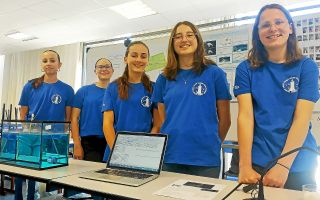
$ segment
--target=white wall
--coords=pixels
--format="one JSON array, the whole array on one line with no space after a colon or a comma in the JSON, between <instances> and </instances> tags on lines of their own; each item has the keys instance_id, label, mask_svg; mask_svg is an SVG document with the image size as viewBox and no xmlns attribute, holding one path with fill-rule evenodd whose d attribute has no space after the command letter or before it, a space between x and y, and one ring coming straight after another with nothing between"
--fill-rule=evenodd
<instances>
[{"instance_id":1,"label":"white wall","mask_svg":"<svg viewBox=\"0 0 320 200\"><path fill-rule=\"evenodd\" d=\"M74 87L77 81L76 76L78 73L79 67L81 68L82 51L82 47L80 43L71 44L49 48L17 53L6 55L4 67L3 71L4 77L3 75L2 96L2 103L13 104L13 106L17 106L19 101L23 86L27 83L28 80L41 76L42 74L40 66L40 59L41 53L45 50L51 49L57 51L60 56L62 64L62 68L58 74L58 78L62 81Z\"/></svg>"},{"instance_id":2,"label":"white wall","mask_svg":"<svg viewBox=\"0 0 320 200\"><path fill-rule=\"evenodd\" d=\"M1 103L2 95L3 80L3 76L4 66L5 57L4 55L0 55L0 103ZM0 104L1 105L3 104Z\"/></svg>"}]
</instances>

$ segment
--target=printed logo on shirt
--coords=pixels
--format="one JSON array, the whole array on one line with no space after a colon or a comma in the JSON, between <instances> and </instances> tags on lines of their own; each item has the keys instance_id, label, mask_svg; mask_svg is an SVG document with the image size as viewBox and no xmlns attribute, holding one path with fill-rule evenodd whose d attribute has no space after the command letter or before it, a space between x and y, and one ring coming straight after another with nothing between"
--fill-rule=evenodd
<instances>
[{"instance_id":1,"label":"printed logo on shirt","mask_svg":"<svg viewBox=\"0 0 320 200\"><path fill-rule=\"evenodd\" d=\"M151 106L151 102L150 97L146 96L143 96L141 99L141 103L143 107L150 107Z\"/></svg>"},{"instance_id":2,"label":"printed logo on shirt","mask_svg":"<svg viewBox=\"0 0 320 200\"><path fill-rule=\"evenodd\" d=\"M194 84L192 88L193 95L194 94L198 96L201 96L205 94L207 90L207 86L203 83L202 82L198 82Z\"/></svg>"},{"instance_id":3,"label":"printed logo on shirt","mask_svg":"<svg viewBox=\"0 0 320 200\"><path fill-rule=\"evenodd\" d=\"M235 84L234 89L239 89L241 87L237 85L236 86Z\"/></svg>"},{"instance_id":4,"label":"printed logo on shirt","mask_svg":"<svg viewBox=\"0 0 320 200\"><path fill-rule=\"evenodd\" d=\"M295 77L291 77L287 79L283 82L282 86L285 91L289 93L294 93L298 91L299 87L299 78Z\"/></svg>"},{"instance_id":5,"label":"printed logo on shirt","mask_svg":"<svg viewBox=\"0 0 320 200\"><path fill-rule=\"evenodd\" d=\"M52 94L51 100L53 104L57 104L61 103L62 99L62 97L58 94L54 94L53 96Z\"/></svg>"}]
</instances>

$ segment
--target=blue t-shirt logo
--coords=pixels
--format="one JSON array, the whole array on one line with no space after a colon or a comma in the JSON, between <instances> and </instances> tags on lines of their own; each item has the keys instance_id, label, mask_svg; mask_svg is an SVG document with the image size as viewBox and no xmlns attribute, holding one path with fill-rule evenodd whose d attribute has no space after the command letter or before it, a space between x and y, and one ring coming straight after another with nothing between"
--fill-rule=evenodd
<instances>
[{"instance_id":1,"label":"blue t-shirt logo","mask_svg":"<svg viewBox=\"0 0 320 200\"><path fill-rule=\"evenodd\" d=\"M147 96L143 96L141 99L141 103L143 107L147 107L147 108L151 106L151 102L150 97Z\"/></svg>"},{"instance_id":2,"label":"blue t-shirt logo","mask_svg":"<svg viewBox=\"0 0 320 200\"><path fill-rule=\"evenodd\" d=\"M205 94L207 90L207 86L203 83L202 82L198 82L194 84L192 88L193 95L194 94L198 96L201 96Z\"/></svg>"},{"instance_id":3,"label":"blue t-shirt logo","mask_svg":"<svg viewBox=\"0 0 320 200\"><path fill-rule=\"evenodd\" d=\"M54 94L53 96L52 94L51 100L53 104L57 104L61 103L62 99L62 97L58 94Z\"/></svg>"},{"instance_id":4,"label":"blue t-shirt logo","mask_svg":"<svg viewBox=\"0 0 320 200\"><path fill-rule=\"evenodd\" d=\"M285 91L289 93L294 93L298 91L299 87L299 78L295 77L291 77L289 78L283 82L282 86Z\"/></svg>"}]
</instances>

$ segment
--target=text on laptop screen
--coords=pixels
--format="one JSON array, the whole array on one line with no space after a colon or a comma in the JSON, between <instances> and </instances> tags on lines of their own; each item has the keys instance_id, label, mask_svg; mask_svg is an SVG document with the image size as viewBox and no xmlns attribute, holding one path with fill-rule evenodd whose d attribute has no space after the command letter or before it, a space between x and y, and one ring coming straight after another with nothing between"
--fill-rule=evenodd
<instances>
[{"instance_id":1,"label":"text on laptop screen","mask_svg":"<svg viewBox=\"0 0 320 200\"><path fill-rule=\"evenodd\" d=\"M161 157L163 150L165 142L164 143L165 137L157 137L137 135L118 134L117 139L112 154L110 158L109 165L111 167L122 167L134 169L144 170L153 172L157 172L159 168L161 160Z\"/></svg>"}]
</instances>

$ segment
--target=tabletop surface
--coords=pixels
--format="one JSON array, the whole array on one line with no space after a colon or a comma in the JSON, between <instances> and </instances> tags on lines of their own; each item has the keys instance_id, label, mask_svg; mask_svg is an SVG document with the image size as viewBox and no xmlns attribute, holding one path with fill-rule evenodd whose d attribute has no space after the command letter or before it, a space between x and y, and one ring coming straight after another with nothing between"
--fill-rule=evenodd
<instances>
[{"instance_id":1,"label":"tabletop surface","mask_svg":"<svg viewBox=\"0 0 320 200\"><path fill-rule=\"evenodd\" d=\"M52 183L58 184L67 185L88 191L97 192L101 194L106 194L126 197L138 199L166 200L172 200L175 198L160 196L153 194L157 191L167 186L180 179L206 183L219 184L226 185L225 189L218 194L214 199L221 199L235 187L238 183L234 181L230 181L226 180L209 178L204 177L187 175L168 172L161 172L161 175L156 179L150 182L138 187L133 187L111 183L92 180L80 178L81 174L77 174L52 180ZM311 193L292 190L283 189L267 187L264 187L265 195L265 199L286 200L301 200L306 199L311 200L316 199L320 199L320 193ZM252 194L241 192L243 190L239 189L233 193L228 199L233 200L237 200L241 199L250 198Z\"/></svg>"},{"instance_id":2,"label":"tabletop surface","mask_svg":"<svg viewBox=\"0 0 320 200\"><path fill-rule=\"evenodd\" d=\"M0 172L4 174L17 175L19 175L27 178L28 177L35 178L35 179L44 181L48 181L52 179L61 177L68 176L84 172L93 170L100 169L106 166L106 164L105 163L101 163L85 161L81 160L69 159L69 165L67 166L60 167L43 170L38 170L34 169L24 168L17 166L9 165L1 163L0 166Z\"/></svg>"}]
</instances>

